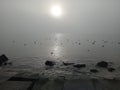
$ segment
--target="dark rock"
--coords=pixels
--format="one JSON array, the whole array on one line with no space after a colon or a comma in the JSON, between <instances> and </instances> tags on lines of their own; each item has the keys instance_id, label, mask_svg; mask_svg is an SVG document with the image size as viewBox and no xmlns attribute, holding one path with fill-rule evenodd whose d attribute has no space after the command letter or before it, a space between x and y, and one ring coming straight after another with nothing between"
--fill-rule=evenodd
<instances>
[{"instance_id":1,"label":"dark rock","mask_svg":"<svg viewBox=\"0 0 120 90\"><path fill-rule=\"evenodd\" d=\"M68 66L69 65L73 65L75 63L67 63L63 62L63 65Z\"/></svg>"},{"instance_id":2,"label":"dark rock","mask_svg":"<svg viewBox=\"0 0 120 90\"><path fill-rule=\"evenodd\" d=\"M102 47L105 47L103 44Z\"/></svg>"},{"instance_id":3,"label":"dark rock","mask_svg":"<svg viewBox=\"0 0 120 90\"><path fill-rule=\"evenodd\" d=\"M89 48L87 51L90 52Z\"/></svg>"},{"instance_id":4,"label":"dark rock","mask_svg":"<svg viewBox=\"0 0 120 90\"><path fill-rule=\"evenodd\" d=\"M55 62L51 61L47 61L46 60L45 65L50 66L54 66L55 64Z\"/></svg>"},{"instance_id":5,"label":"dark rock","mask_svg":"<svg viewBox=\"0 0 120 90\"><path fill-rule=\"evenodd\" d=\"M97 65L99 67L104 67L104 68L108 67L108 63L104 61L100 61L102 62L98 62Z\"/></svg>"},{"instance_id":6,"label":"dark rock","mask_svg":"<svg viewBox=\"0 0 120 90\"><path fill-rule=\"evenodd\" d=\"M51 52L51 56L52 55L55 53Z\"/></svg>"},{"instance_id":7,"label":"dark rock","mask_svg":"<svg viewBox=\"0 0 120 90\"><path fill-rule=\"evenodd\" d=\"M81 43L77 43L80 45L81 45Z\"/></svg>"},{"instance_id":8,"label":"dark rock","mask_svg":"<svg viewBox=\"0 0 120 90\"><path fill-rule=\"evenodd\" d=\"M77 65L73 65L73 67L80 68L86 67L86 64L75 64Z\"/></svg>"},{"instance_id":9,"label":"dark rock","mask_svg":"<svg viewBox=\"0 0 120 90\"><path fill-rule=\"evenodd\" d=\"M12 63L13 62L6 62L2 64L4 65L7 66L5 65L10 65L11 67Z\"/></svg>"},{"instance_id":10,"label":"dark rock","mask_svg":"<svg viewBox=\"0 0 120 90\"><path fill-rule=\"evenodd\" d=\"M37 44L37 41L34 41L34 44Z\"/></svg>"},{"instance_id":11,"label":"dark rock","mask_svg":"<svg viewBox=\"0 0 120 90\"><path fill-rule=\"evenodd\" d=\"M0 56L0 66L4 63L9 60L7 56L3 54L3 55Z\"/></svg>"},{"instance_id":12,"label":"dark rock","mask_svg":"<svg viewBox=\"0 0 120 90\"><path fill-rule=\"evenodd\" d=\"M95 73L99 72L98 71L97 69L90 69L90 72Z\"/></svg>"},{"instance_id":13,"label":"dark rock","mask_svg":"<svg viewBox=\"0 0 120 90\"><path fill-rule=\"evenodd\" d=\"M7 61L8 61L8 57L7 56L3 54L3 55L0 56L0 57L4 62Z\"/></svg>"},{"instance_id":14,"label":"dark rock","mask_svg":"<svg viewBox=\"0 0 120 90\"><path fill-rule=\"evenodd\" d=\"M111 72L115 71L115 68L108 68L108 71Z\"/></svg>"},{"instance_id":15,"label":"dark rock","mask_svg":"<svg viewBox=\"0 0 120 90\"><path fill-rule=\"evenodd\" d=\"M24 46L27 46L26 42L25 44L24 42Z\"/></svg>"},{"instance_id":16,"label":"dark rock","mask_svg":"<svg viewBox=\"0 0 120 90\"><path fill-rule=\"evenodd\" d=\"M4 65L5 65L9 64L5 62Z\"/></svg>"},{"instance_id":17,"label":"dark rock","mask_svg":"<svg viewBox=\"0 0 120 90\"><path fill-rule=\"evenodd\" d=\"M93 44L93 45L97 42L95 41L91 43Z\"/></svg>"},{"instance_id":18,"label":"dark rock","mask_svg":"<svg viewBox=\"0 0 120 90\"><path fill-rule=\"evenodd\" d=\"M12 62L9 62L6 64L11 65L12 65Z\"/></svg>"}]
</instances>

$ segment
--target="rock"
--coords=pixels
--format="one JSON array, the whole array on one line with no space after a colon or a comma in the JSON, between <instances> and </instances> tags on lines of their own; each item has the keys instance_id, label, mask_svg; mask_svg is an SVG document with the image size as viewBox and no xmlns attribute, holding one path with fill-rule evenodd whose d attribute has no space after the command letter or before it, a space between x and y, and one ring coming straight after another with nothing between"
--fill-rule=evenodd
<instances>
[{"instance_id":1,"label":"rock","mask_svg":"<svg viewBox=\"0 0 120 90\"><path fill-rule=\"evenodd\" d=\"M50 66L54 66L55 64L55 62L51 61L47 61L46 60L45 65Z\"/></svg>"},{"instance_id":2,"label":"rock","mask_svg":"<svg viewBox=\"0 0 120 90\"><path fill-rule=\"evenodd\" d=\"M90 72L95 73L99 72L98 71L97 69L90 69Z\"/></svg>"},{"instance_id":3,"label":"rock","mask_svg":"<svg viewBox=\"0 0 120 90\"><path fill-rule=\"evenodd\" d=\"M95 41L91 43L93 44L93 45L97 42Z\"/></svg>"},{"instance_id":4,"label":"rock","mask_svg":"<svg viewBox=\"0 0 120 90\"><path fill-rule=\"evenodd\" d=\"M9 62L6 64L11 65L12 65L12 62Z\"/></svg>"},{"instance_id":5,"label":"rock","mask_svg":"<svg viewBox=\"0 0 120 90\"><path fill-rule=\"evenodd\" d=\"M5 62L4 65L5 65L9 64Z\"/></svg>"},{"instance_id":6,"label":"rock","mask_svg":"<svg viewBox=\"0 0 120 90\"><path fill-rule=\"evenodd\" d=\"M103 44L102 47L105 47Z\"/></svg>"},{"instance_id":7,"label":"rock","mask_svg":"<svg viewBox=\"0 0 120 90\"><path fill-rule=\"evenodd\" d=\"M67 63L63 62L63 65L68 66L69 65L73 65L75 63Z\"/></svg>"},{"instance_id":8,"label":"rock","mask_svg":"<svg viewBox=\"0 0 120 90\"><path fill-rule=\"evenodd\" d=\"M98 62L97 65L99 67L103 67L104 68L108 67L108 63L104 61L100 61L102 62Z\"/></svg>"},{"instance_id":9,"label":"rock","mask_svg":"<svg viewBox=\"0 0 120 90\"><path fill-rule=\"evenodd\" d=\"M77 43L80 45L81 45L81 43Z\"/></svg>"},{"instance_id":10,"label":"rock","mask_svg":"<svg viewBox=\"0 0 120 90\"><path fill-rule=\"evenodd\" d=\"M115 68L108 68L108 71L111 72L115 71Z\"/></svg>"},{"instance_id":11,"label":"rock","mask_svg":"<svg viewBox=\"0 0 120 90\"><path fill-rule=\"evenodd\" d=\"M73 65L73 67L80 68L86 67L86 64L75 64L77 65Z\"/></svg>"},{"instance_id":12,"label":"rock","mask_svg":"<svg viewBox=\"0 0 120 90\"><path fill-rule=\"evenodd\" d=\"M0 56L0 66L4 63L9 60L7 56L3 54L3 55Z\"/></svg>"},{"instance_id":13,"label":"rock","mask_svg":"<svg viewBox=\"0 0 120 90\"><path fill-rule=\"evenodd\" d=\"M55 53L51 52L51 56L52 55Z\"/></svg>"},{"instance_id":14,"label":"rock","mask_svg":"<svg viewBox=\"0 0 120 90\"><path fill-rule=\"evenodd\" d=\"M1 58L4 62L7 61L8 61L8 57L7 56L3 54L3 55L0 56L0 60Z\"/></svg>"},{"instance_id":15,"label":"rock","mask_svg":"<svg viewBox=\"0 0 120 90\"><path fill-rule=\"evenodd\" d=\"M89 48L87 51L90 52Z\"/></svg>"}]
</instances>

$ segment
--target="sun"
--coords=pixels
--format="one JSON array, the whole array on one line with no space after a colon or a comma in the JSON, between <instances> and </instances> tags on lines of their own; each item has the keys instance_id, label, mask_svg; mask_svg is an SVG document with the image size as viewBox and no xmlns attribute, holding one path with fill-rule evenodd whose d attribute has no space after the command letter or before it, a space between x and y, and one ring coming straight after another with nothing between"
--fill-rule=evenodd
<instances>
[{"instance_id":1,"label":"sun","mask_svg":"<svg viewBox=\"0 0 120 90\"><path fill-rule=\"evenodd\" d=\"M52 16L56 17L60 17L62 14L62 10L60 6L58 5L53 5L51 8L50 13L51 11Z\"/></svg>"}]
</instances>

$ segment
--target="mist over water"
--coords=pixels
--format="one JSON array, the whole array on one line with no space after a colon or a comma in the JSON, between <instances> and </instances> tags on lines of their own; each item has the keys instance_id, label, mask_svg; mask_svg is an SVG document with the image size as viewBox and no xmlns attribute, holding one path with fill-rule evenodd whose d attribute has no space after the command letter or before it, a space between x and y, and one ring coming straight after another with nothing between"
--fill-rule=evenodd
<instances>
[{"instance_id":1,"label":"mist over water","mask_svg":"<svg viewBox=\"0 0 120 90\"><path fill-rule=\"evenodd\" d=\"M57 59L60 58L80 58L84 57L89 58L94 58L99 57L104 58L110 58L114 60L119 60L120 56L120 9L119 11L120 6L120 4L119 6L120 1L116 0L90 0L92 1L86 0L75 0L77 1L69 0L63 0L65 1L57 0L30 0L32 1L26 0L27 1L21 0L20 1L14 0L0 0L0 13L1 11L0 18L0 54L4 54L3 53L7 55L11 58L18 57L48 57ZM57 4L55 3L60 4L63 10L61 17L57 18L51 15L49 11L51 6L52 5Z\"/></svg>"}]
</instances>

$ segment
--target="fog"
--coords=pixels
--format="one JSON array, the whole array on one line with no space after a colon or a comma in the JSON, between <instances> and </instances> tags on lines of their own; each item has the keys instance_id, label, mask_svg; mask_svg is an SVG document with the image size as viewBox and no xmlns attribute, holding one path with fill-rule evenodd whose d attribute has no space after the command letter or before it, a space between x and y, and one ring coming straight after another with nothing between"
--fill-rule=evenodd
<instances>
[{"instance_id":1,"label":"fog","mask_svg":"<svg viewBox=\"0 0 120 90\"><path fill-rule=\"evenodd\" d=\"M5 54L12 58L13 57L45 57L60 58L67 57L71 58L92 57L104 57L114 59L119 59L120 57L120 9L119 11L120 5L120 1L118 0L0 0L0 54ZM62 12L61 16L57 17L51 14L50 10L53 5L59 5L61 8L61 12Z\"/></svg>"}]
</instances>

